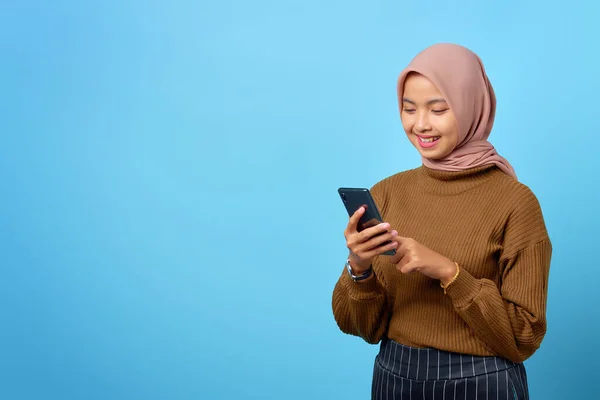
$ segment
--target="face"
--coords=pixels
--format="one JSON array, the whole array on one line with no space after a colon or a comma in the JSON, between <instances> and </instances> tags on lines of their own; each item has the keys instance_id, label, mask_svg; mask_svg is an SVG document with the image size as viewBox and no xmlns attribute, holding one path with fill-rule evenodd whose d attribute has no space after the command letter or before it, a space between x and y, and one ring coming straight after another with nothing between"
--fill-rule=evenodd
<instances>
[{"instance_id":1,"label":"face","mask_svg":"<svg viewBox=\"0 0 600 400\"><path fill-rule=\"evenodd\" d=\"M450 154L458 144L458 128L455 116L441 93L431 81L422 75L412 73L405 79L401 116L403 127L409 139L424 158L435 160L443 158Z\"/></svg>"}]
</instances>

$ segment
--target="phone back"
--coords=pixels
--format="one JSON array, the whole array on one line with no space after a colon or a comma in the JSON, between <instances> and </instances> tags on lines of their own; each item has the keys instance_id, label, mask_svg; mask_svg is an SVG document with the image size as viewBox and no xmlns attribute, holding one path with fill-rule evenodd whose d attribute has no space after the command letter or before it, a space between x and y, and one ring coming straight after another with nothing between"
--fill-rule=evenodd
<instances>
[{"instance_id":1,"label":"phone back","mask_svg":"<svg viewBox=\"0 0 600 400\"><path fill-rule=\"evenodd\" d=\"M383 221L375 203L375 202L369 190L365 188L339 188L338 192L344 204L349 216L353 215L360 206L365 207L365 211L358 224L358 230L361 231L365 229L376 225Z\"/></svg>"},{"instance_id":2,"label":"phone back","mask_svg":"<svg viewBox=\"0 0 600 400\"><path fill-rule=\"evenodd\" d=\"M353 215L361 206L365 207L365 212L362 216L357 225L357 229L359 232L383 222L382 217L369 190L365 188L339 188L338 192L344 204L349 216ZM396 254L395 248L380 254L390 256ZM379 246L385 246L392 242L388 240ZM385 232L382 232L374 236L379 236Z\"/></svg>"}]
</instances>

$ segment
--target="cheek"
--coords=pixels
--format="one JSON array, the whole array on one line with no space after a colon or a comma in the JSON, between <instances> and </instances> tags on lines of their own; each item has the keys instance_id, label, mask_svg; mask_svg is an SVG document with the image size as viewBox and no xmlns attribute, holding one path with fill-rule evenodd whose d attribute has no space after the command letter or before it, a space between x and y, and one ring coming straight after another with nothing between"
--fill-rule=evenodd
<instances>
[{"instance_id":1,"label":"cheek","mask_svg":"<svg viewBox=\"0 0 600 400\"><path fill-rule=\"evenodd\" d=\"M410 116L403 116L402 120L401 120L404 131L408 134L412 132L413 125L414 125L412 121L411 120Z\"/></svg>"},{"instance_id":2,"label":"cheek","mask_svg":"<svg viewBox=\"0 0 600 400\"><path fill-rule=\"evenodd\" d=\"M448 135L451 140L452 146L455 147L458 145L458 131L456 127L456 126L453 125L450 130Z\"/></svg>"},{"instance_id":3,"label":"cheek","mask_svg":"<svg viewBox=\"0 0 600 400\"><path fill-rule=\"evenodd\" d=\"M454 120L450 118L441 121L438 127L439 131L452 142L457 145L458 139L458 130L456 124Z\"/></svg>"}]
</instances>

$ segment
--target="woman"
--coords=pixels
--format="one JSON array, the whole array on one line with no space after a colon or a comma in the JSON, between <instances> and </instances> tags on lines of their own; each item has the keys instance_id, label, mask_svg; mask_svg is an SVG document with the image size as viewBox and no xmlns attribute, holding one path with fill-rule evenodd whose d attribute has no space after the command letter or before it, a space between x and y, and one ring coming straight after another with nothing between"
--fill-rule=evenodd
<instances>
[{"instance_id":1,"label":"woman","mask_svg":"<svg viewBox=\"0 0 600 400\"><path fill-rule=\"evenodd\" d=\"M423 166L385 178L370 190L386 222L357 233L357 223L364 211L361 207L350 219L344 233L350 253L345 268L334 289L332 302L335 319L343 332L361 337L369 343L381 343L375 363L372 387L372 399L529 399L526 373L522 363L539 348L546 331L545 315L548 277L552 248L538 201L529 188L519 182L510 163L499 155L488 141L495 115L495 95L479 57L466 48L451 44L436 44L419 53L399 76L397 88L402 124L408 138L422 156ZM392 248L396 249L396 256L381 255ZM378 246L390 239L392 244Z\"/></svg>"}]
</instances>

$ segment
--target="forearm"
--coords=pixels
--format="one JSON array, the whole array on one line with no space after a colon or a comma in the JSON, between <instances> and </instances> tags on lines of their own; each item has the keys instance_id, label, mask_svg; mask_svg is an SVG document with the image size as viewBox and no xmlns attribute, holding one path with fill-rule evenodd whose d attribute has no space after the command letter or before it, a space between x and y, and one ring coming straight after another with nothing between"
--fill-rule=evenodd
<instances>
[{"instance_id":1,"label":"forearm","mask_svg":"<svg viewBox=\"0 0 600 400\"><path fill-rule=\"evenodd\" d=\"M463 269L456 281L452 283L448 289L448 294L452 299L456 311L473 330L476 336L480 339L491 349L498 354L515 362L523 361L531 356L540 346L546 331L545 309L546 305L547 267L549 263L549 256L548 249L543 248L544 244L539 244L537 249L529 249L522 257L533 257L538 259L537 273L529 276L511 276L502 291L489 279L477 279ZM531 264L531 270L534 270L535 264Z\"/></svg>"},{"instance_id":2,"label":"forearm","mask_svg":"<svg viewBox=\"0 0 600 400\"><path fill-rule=\"evenodd\" d=\"M455 309L460 316L472 329L475 335L491 349L499 355L516 362L520 362L532 355L539 346L545 331L545 320L537 318L519 307L508 303L501 296L498 289L494 283L485 279L477 279L471 276L466 277L467 272L460 272L464 275L448 288L448 294L452 296ZM520 332L514 332L512 325L523 327Z\"/></svg>"},{"instance_id":3,"label":"forearm","mask_svg":"<svg viewBox=\"0 0 600 400\"><path fill-rule=\"evenodd\" d=\"M362 282L353 282L344 269L334 289L332 299L332 305L334 317L341 331L345 333L361 337L366 341L373 344L378 343L387 331L389 316L389 309L386 291L375 272L369 279Z\"/></svg>"}]
</instances>

